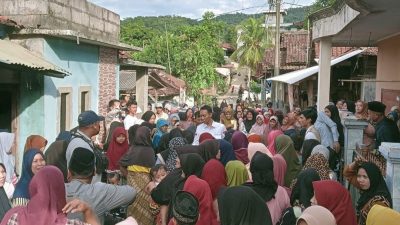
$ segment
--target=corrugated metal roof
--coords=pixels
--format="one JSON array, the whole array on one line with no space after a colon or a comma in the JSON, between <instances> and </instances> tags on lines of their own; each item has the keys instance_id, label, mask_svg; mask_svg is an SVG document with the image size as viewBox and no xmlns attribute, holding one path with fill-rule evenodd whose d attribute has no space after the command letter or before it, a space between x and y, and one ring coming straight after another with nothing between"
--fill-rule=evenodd
<instances>
[{"instance_id":1,"label":"corrugated metal roof","mask_svg":"<svg viewBox=\"0 0 400 225\"><path fill-rule=\"evenodd\" d=\"M316 66L315 66L291 72L281 75L277 76L267 79L269 81L274 81L281 82L289 84L293 84L298 82L309 77L319 72L319 65ZM331 66L335 65L343 61L359 54L363 52L365 50L356 50L354 51L346 54L335 59L331 60Z\"/></svg>"},{"instance_id":2,"label":"corrugated metal roof","mask_svg":"<svg viewBox=\"0 0 400 225\"><path fill-rule=\"evenodd\" d=\"M4 40L0 40L0 63L12 65L16 65L39 71L43 71L47 75L57 77L63 77L67 75L71 75L69 72L57 66L34 54L30 51L20 45L13 42Z\"/></svg>"}]
</instances>

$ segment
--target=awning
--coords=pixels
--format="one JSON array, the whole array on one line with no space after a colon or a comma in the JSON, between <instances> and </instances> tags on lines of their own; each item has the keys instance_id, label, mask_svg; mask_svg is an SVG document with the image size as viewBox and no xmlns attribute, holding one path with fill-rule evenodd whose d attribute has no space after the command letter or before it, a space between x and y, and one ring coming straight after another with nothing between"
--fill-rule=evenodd
<instances>
[{"instance_id":1,"label":"awning","mask_svg":"<svg viewBox=\"0 0 400 225\"><path fill-rule=\"evenodd\" d=\"M319 65L315 66L291 72L281 75L267 79L269 81L276 81L285 83L289 84L293 84L298 82L311 76L319 72ZM360 49L360 50L353 51L344 55L341 56L335 59L331 60L331 66L332 66L352 57L359 54L364 51L364 49Z\"/></svg>"},{"instance_id":2,"label":"awning","mask_svg":"<svg viewBox=\"0 0 400 225\"><path fill-rule=\"evenodd\" d=\"M69 72L57 66L34 54L25 48L13 42L4 40L0 40L0 63L12 65L16 65L43 72L44 75L52 76L57 77L63 78L67 75L71 75Z\"/></svg>"}]
</instances>

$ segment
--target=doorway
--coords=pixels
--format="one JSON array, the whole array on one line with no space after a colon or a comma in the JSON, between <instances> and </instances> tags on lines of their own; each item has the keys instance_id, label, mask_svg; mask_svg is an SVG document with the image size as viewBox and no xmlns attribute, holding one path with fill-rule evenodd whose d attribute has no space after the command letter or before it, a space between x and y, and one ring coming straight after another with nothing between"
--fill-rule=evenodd
<instances>
[{"instance_id":1,"label":"doorway","mask_svg":"<svg viewBox=\"0 0 400 225\"><path fill-rule=\"evenodd\" d=\"M0 84L0 131L6 132L10 132L15 133L17 130L17 89L17 85L13 85L7 84L9 85Z\"/></svg>"}]
</instances>

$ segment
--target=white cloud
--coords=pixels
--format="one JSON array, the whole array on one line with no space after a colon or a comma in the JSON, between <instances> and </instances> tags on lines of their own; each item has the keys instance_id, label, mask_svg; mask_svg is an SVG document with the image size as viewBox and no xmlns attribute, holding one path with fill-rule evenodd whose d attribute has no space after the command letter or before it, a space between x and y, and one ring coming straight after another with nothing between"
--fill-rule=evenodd
<instances>
[{"instance_id":1,"label":"white cloud","mask_svg":"<svg viewBox=\"0 0 400 225\"><path fill-rule=\"evenodd\" d=\"M89 1L120 14L121 18L141 16L179 15L195 19L200 18L205 11L211 11L217 14L229 12L246 8L253 7L255 8L239 11L245 13L258 13L267 9L267 0L89 0ZM309 5L316 0L283 0L285 9L294 6L289 4ZM255 7L256 6L263 6L261 7Z\"/></svg>"}]
</instances>

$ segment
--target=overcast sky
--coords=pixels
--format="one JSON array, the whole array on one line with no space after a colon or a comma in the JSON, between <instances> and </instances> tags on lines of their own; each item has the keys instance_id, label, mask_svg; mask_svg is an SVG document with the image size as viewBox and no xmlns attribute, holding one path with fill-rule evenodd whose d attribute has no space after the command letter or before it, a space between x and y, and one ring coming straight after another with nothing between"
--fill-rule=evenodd
<instances>
[{"instance_id":1,"label":"overcast sky","mask_svg":"<svg viewBox=\"0 0 400 225\"><path fill-rule=\"evenodd\" d=\"M119 14L122 19L127 17L146 16L176 15L196 19L201 18L202 14L207 11L213 11L216 15L230 12L238 10L238 12L247 13L259 13L268 9L267 0L89 0L89 1L113 11ZM316 0L283 0L283 8L298 7L297 5L311 5Z\"/></svg>"}]
</instances>

